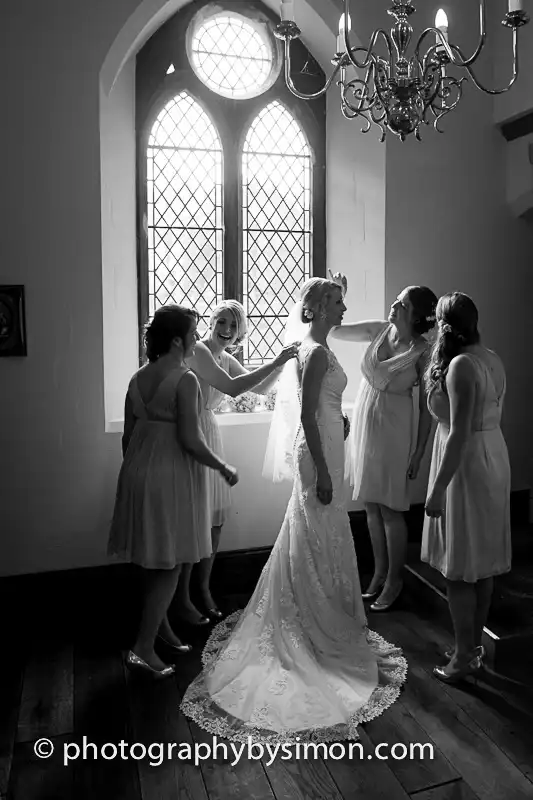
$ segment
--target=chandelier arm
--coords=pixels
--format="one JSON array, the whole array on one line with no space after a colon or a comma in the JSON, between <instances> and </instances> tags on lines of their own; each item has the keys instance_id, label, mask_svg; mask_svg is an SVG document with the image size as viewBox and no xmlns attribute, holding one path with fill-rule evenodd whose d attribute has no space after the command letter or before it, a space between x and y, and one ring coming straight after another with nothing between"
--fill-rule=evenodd
<instances>
[{"instance_id":1,"label":"chandelier arm","mask_svg":"<svg viewBox=\"0 0 533 800\"><path fill-rule=\"evenodd\" d=\"M347 83L343 80L340 80L342 101L346 107L357 115L361 115L365 114L372 109L376 102L376 92L370 95L369 88L369 82L375 67L374 60L366 70L365 78L355 78ZM350 90L357 100L357 105L352 104L348 99L347 95ZM355 87L361 86L359 97L357 97Z\"/></svg>"},{"instance_id":2,"label":"chandelier arm","mask_svg":"<svg viewBox=\"0 0 533 800\"><path fill-rule=\"evenodd\" d=\"M350 26L349 24L350 16L349 12L350 8L350 0L344 0L344 38L345 52L353 66L359 69L366 69L370 60L372 55L372 51L380 31L374 31L370 44L368 48L353 46L350 42ZM354 54L358 50L366 51L366 59L362 62L358 61ZM385 32L381 31L385 36L386 36Z\"/></svg>"},{"instance_id":3,"label":"chandelier arm","mask_svg":"<svg viewBox=\"0 0 533 800\"><path fill-rule=\"evenodd\" d=\"M423 60L425 65L428 58L430 57L440 48L444 49L452 64L460 68L466 68L478 58L486 38L486 33L483 31L478 47L474 53L470 58L465 58L459 47L449 44L441 30L431 27L424 30L418 39L415 51L416 58L420 61L420 49L425 38L431 34L437 38L439 43L430 47Z\"/></svg>"},{"instance_id":4,"label":"chandelier arm","mask_svg":"<svg viewBox=\"0 0 533 800\"><path fill-rule=\"evenodd\" d=\"M485 44L486 38L486 23L485 4L485 0L480 0L479 5L479 40L476 48L470 57L466 58L461 54L463 60L463 64L457 64L454 62L456 66L461 66L466 67L475 62L479 56Z\"/></svg>"},{"instance_id":5,"label":"chandelier arm","mask_svg":"<svg viewBox=\"0 0 533 800\"><path fill-rule=\"evenodd\" d=\"M384 38L388 50L390 63L392 63L393 55L393 45L391 40L386 31L382 29L378 29L373 32L368 48L357 46L352 46L349 40L349 33L347 25L344 30L344 35L345 51L352 65L358 69L366 69L374 56L374 50L376 43L380 36ZM359 62L354 54L358 51L364 51L367 55L363 62ZM345 0L345 8L348 5L347 0Z\"/></svg>"},{"instance_id":6,"label":"chandelier arm","mask_svg":"<svg viewBox=\"0 0 533 800\"><path fill-rule=\"evenodd\" d=\"M294 96L302 100L308 100L317 99L324 95L332 84L341 66L341 62L340 60L336 63L333 71L323 87L318 91L314 93L308 94L300 92L295 86L291 76L290 39L285 39L285 81L288 88Z\"/></svg>"},{"instance_id":7,"label":"chandelier arm","mask_svg":"<svg viewBox=\"0 0 533 800\"><path fill-rule=\"evenodd\" d=\"M519 67L517 37L518 32L517 29L513 29L513 74L508 84L504 88L498 89L490 89L481 84L475 75L472 69L469 65L465 66L466 70L476 87L487 94L492 95L498 95L507 92L514 84L518 76ZM454 45L453 49L457 51L462 58L462 53L458 47Z\"/></svg>"}]
</instances>

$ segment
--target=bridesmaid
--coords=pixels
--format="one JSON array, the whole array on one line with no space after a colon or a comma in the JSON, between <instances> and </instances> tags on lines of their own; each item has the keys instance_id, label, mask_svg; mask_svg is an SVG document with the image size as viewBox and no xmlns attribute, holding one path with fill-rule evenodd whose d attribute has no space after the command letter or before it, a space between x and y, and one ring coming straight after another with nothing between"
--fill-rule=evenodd
<instances>
[{"instance_id":1,"label":"bridesmaid","mask_svg":"<svg viewBox=\"0 0 533 800\"><path fill-rule=\"evenodd\" d=\"M127 657L126 666L163 679L174 672L174 667L164 663L154 648L156 644L173 658L190 650L190 645L183 644L172 629L167 613L181 569L187 564L208 557L211 551L206 479L210 470L216 470L228 485L233 486L238 481L235 469L218 458L205 444L198 421L200 394L198 380L185 363L196 347L198 314L193 310L181 306L169 305L157 310L145 333L146 351L149 363L136 372L130 382L126 398L124 432L122 440L123 462L119 475L113 519L107 551L141 567L143 597L141 619L135 642Z\"/></svg>"},{"instance_id":2,"label":"bridesmaid","mask_svg":"<svg viewBox=\"0 0 533 800\"><path fill-rule=\"evenodd\" d=\"M446 653L450 660L446 667L435 667L434 674L441 682L454 682L480 668L484 653L481 641L490 606L493 589L493 576L507 572L511 569L510 470L507 448L500 426L506 384L505 369L499 357L480 343L477 309L470 297L458 291L440 298L437 308L438 334L427 373L428 404L439 425L434 439L421 558L442 573L447 580L447 593L455 636L455 647Z\"/></svg>"},{"instance_id":3,"label":"bridesmaid","mask_svg":"<svg viewBox=\"0 0 533 800\"><path fill-rule=\"evenodd\" d=\"M416 478L431 430L431 418L427 405L423 376L426 369L429 345L424 336L434 325L437 297L428 287L411 286L404 289L392 304L387 321L372 320L342 325L333 329L332 336L345 341L370 342L362 360L361 368L363 377L353 411L352 430L347 455L354 499L364 502L375 562L374 575L363 599L375 599L370 608L374 611L387 611L398 598L403 587L402 574L406 556L407 528L403 513L410 508L408 482ZM416 385L420 385L418 433L414 439L412 391Z\"/></svg>"},{"instance_id":4,"label":"bridesmaid","mask_svg":"<svg viewBox=\"0 0 533 800\"><path fill-rule=\"evenodd\" d=\"M198 377L203 399L200 416L200 423L207 445L223 459L224 454L220 432L215 412L226 394L233 397L252 389L259 394L266 394L278 379L283 365L297 354L299 344L286 346L275 359L252 371L246 370L238 360L227 351L238 346L247 335L247 320L244 308L239 302L230 299L222 302L213 310L209 324L210 332L197 346L188 363ZM200 600L202 604L201 613L190 600L190 579L192 564L185 567L180 578L177 597L180 617L183 621L193 625L209 624L210 619L219 619L223 616L212 597L210 590L210 579L215 556L218 550L222 527L226 521L231 502L229 487L215 472L209 471L208 476L208 494L212 517L211 523L212 553L210 557L201 560L198 567Z\"/></svg>"}]
</instances>

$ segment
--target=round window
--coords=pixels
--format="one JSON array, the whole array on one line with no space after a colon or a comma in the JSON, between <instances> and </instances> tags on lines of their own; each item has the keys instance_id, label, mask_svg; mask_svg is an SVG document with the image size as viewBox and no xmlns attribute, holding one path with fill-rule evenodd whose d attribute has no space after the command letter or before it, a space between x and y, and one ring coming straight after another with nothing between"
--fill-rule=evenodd
<instances>
[{"instance_id":1,"label":"round window","mask_svg":"<svg viewBox=\"0 0 533 800\"><path fill-rule=\"evenodd\" d=\"M256 11L254 18L218 7L204 7L193 19L189 27L187 38L188 57L195 73L201 81L217 94L234 99L245 99L262 94L274 84L282 64L280 49L270 30L268 20Z\"/></svg>"}]
</instances>

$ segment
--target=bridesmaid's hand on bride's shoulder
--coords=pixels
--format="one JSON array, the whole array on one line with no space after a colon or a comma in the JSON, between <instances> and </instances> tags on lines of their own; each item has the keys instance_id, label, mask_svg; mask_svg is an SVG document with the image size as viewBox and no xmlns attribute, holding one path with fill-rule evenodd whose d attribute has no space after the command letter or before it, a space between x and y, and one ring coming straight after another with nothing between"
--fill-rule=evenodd
<instances>
[{"instance_id":1,"label":"bridesmaid's hand on bride's shoulder","mask_svg":"<svg viewBox=\"0 0 533 800\"><path fill-rule=\"evenodd\" d=\"M276 357L274 360L276 367L281 367L289 360L296 357L300 348L301 342L296 342L285 346L282 350Z\"/></svg>"},{"instance_id":2,"label":"bridesmaid's hand on bride's shoulder","mask_svg":"<svg viewBox=\"0 0 533 800\"><path fill-rule=\"evenodd\" d=\"M331 504L333 492L331 478L327 469L325 469L318 472L316 486L317 496L320 502L324 505Z\"/></svg>"}]
</instances>

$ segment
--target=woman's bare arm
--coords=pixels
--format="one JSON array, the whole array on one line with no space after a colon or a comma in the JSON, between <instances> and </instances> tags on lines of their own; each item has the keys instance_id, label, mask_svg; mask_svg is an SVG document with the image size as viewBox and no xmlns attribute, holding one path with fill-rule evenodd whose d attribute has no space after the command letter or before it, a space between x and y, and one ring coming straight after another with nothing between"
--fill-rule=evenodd
<instances>
[{"instance_id":1,"label":"woman's bare arm","mask_svg":"<svg viewBox=\"0 0 533 800\"><path fill-rule=\"evenodd\" d=\"M460 465L463 453L471 434L475 397L475 371L469 358L463 354L452 360L447 374L446 383L450 404L450 432L447 438L440 467L435 480L434 486L437 491L445 491Z\"/></svg>"},{"instance_id":2,"label":"woman's bare arm","mask_svg":"<svg viewBox=\"0 0 533 800\"><path fill-rule=\"evenodd\" d=\"M133 406L128 392L125 399L124 422L124 427L122 439L122 453L124 457L128 448L129 444L137 419L133 412Z\"/></svg>"},{"instance_id":3,"label":"woman's bare arm","mask_svg":"<svg viewBox=\"0 0 533 800\"><path fill-rule=\"evenodd\" d=\"M318 427L316 420L316 415L322 382L327 370L328 362L326 350L322 346L313 348L308 357L303 368L301 392L302 396L301 417L302 425L309 449L317 470L317 495L320 501L326 505L332 501L332 489L331 478L324 455Z\"/></svg>"},{"instance_id":4,"label":"woman's bare arm","mask_svg":"<svg viewBox=\"0 0 533 800\"><path fill-rule=\"evenodd\" d=\"M274 386L279 379L283 368L282 366L276 368L273 372L259 383L253 387L253 392L262 395L266 395L270 389ZM234 357L230 354L227 354L229 358L229 373L231 377L236 377L240 375L247 374L249 371Z\"/></svg>"},{"instance_id":5,"label":"woman's bare arm","mask_svg":"<svg viewBox=\"0 0 533 800\"><path fill-rule=\"evenodd\" d=\"M211 352L207 346L200 342L196 346L194 355L186 361L195 373L212 386L222 392L232 397L236 397L245 392L253 389L279 367L283 365L295 352L292 345L285 347L274 360L250 372L244 370L239 374L232 377L216 363Z\"/></svg>"},{"instance_id":6,"label":"woman's bare arm","mask_svg":"<svg viewBox=\"0 0 533 800\"><path fill-rule=\"evenodd\" d=\"M367 320L354 323L348 323L337 326L332 329L330 334L333 338L344 341L359 342L370 342L387 326L388 322L384 320Z\"/></svg>"},{"instance_id":7,"label":"woman's bare arm","mask_svg":"<svg viewBox=\"0 0 533 800\"><path fill-rule=\"evenodd\" d=\"M225 478L230 468L206 445L205 440L200 428L198 413L198 401L199 385L196 376L189 370L181 379L178 385L176 401L177 405L177 421L178 437L183 447L195 460L204 465L222 473Z\"/></svg>"},{"instance_id":8,"label":"woman's bare arm","mask_svg":"<svg viewBox=\"0 0 533 800\"><path fill-rule=\"evenodd\" d=\"M419 379L419 415L418 428L415 452L413 457L420 461L424 454L432 427L432 418L428 407L424 376L427 367L428 359L428 354L426 350L417 362L416 367Z\"/></svg>"}]
</instances>

